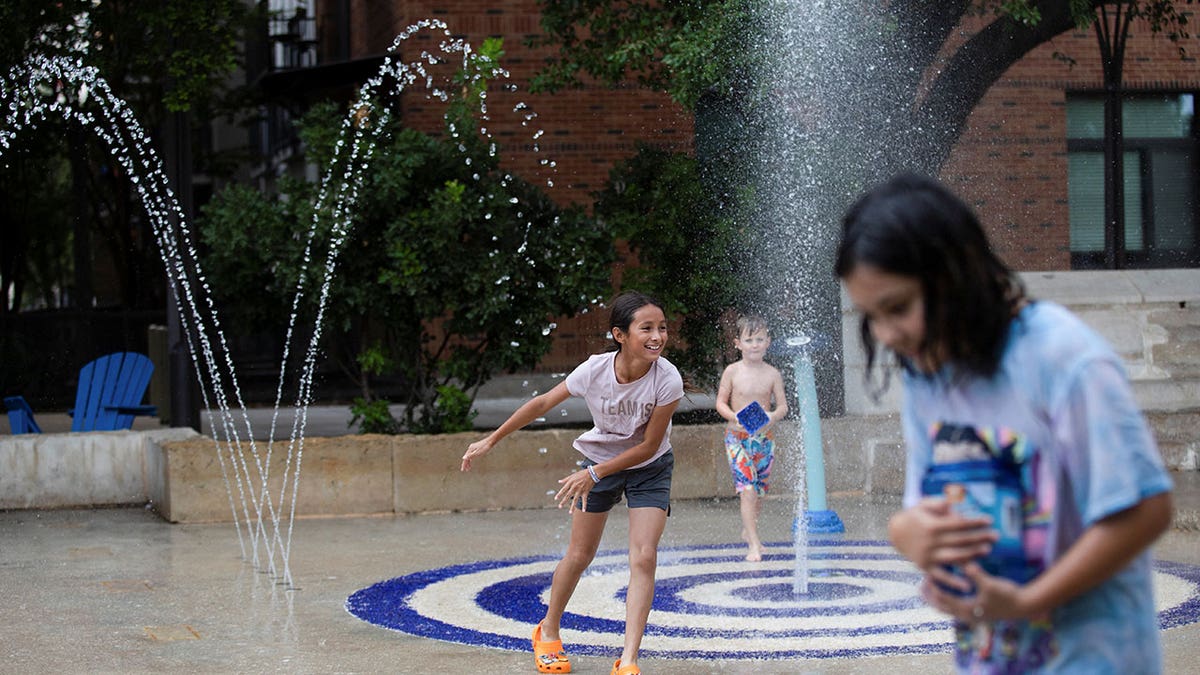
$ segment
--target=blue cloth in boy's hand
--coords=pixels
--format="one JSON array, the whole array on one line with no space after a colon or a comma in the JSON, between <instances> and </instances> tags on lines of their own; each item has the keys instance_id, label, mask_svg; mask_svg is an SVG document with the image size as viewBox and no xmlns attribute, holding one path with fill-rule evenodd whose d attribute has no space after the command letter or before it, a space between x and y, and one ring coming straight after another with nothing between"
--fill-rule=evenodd
<instances>
[{"instance_id":1,"label":"blue cloth in boy's hand","mask_svg":"<svg viewBox=\"0 0 1200 675\"><path fill-rule=\"evenodd\" d=\"M770 421L767 413L756 400L748 405L736 414L738 421L746 430L748 434L753 435Z\"/></svg>"}]
</instances>

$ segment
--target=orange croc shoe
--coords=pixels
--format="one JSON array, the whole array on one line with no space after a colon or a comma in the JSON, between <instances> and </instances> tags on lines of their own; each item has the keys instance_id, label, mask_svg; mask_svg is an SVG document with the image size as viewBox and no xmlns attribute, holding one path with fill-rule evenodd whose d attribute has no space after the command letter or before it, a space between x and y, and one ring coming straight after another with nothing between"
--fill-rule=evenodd
<instances>
[{"instance_id":1,"label":"orange croc shoe","mask_svg":"<svg viewBox=\"0 0 1200 675\"><path fill-rule=\"evenodd\" d=\"M625 666L621 666L621 662L619 658L615 662L611 671L610 675L640 675L641 673L640 668L635 664L630 664Z\"/></svg>"},{"instance_id":2,"label":"orange croc shoe","mask_svg":"<svg viewBox=\"0 0 1200 675\"><path fill-rule=\"evenodd\" d=\"M533 630L532 641L535 658L535 664L539 673L571 673L571 663L564 650L561 640L545 641L541 640L541 622Z\"/></svg>"}]
</instances>

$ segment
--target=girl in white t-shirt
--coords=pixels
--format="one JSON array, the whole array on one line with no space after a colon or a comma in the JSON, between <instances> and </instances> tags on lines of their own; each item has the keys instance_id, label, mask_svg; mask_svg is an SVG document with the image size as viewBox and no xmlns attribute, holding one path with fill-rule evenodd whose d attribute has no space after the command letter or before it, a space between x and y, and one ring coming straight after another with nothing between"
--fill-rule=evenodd
<instances>
[{"instance_id":1,"label":"girl in white t-shirt","mask_svg":"<svg viewBox=\"0 0 1200 675\"><path fill-rule=\"evenodd\" d=\"M566 504L573 519L568 550L555 569L546 614L532 634L537 671L547 673L568 673L572 669L559 635L561 618L577 583L598 550L610 508L624 496L629 502L629 555L630 577L626 598L626 626L623 652L611 671L613 675L638 674L637 658L653 597L658 545L669 513L669 497L673 458L669 441L671 417L684 393L680 372L661 355L669 337L665 314L659 302L641 293L629 292L618 295L611 308L610 329L617 350L592 356L554 388L528 401L487 437L470 445L462 459L462 471L467 471L507 435L541 417L572 395L585 398L595 426L575 440L574 447L585 456L584 467L560 480L561 486L555 496L560 509Z\"/></svg>"}]
</instances>

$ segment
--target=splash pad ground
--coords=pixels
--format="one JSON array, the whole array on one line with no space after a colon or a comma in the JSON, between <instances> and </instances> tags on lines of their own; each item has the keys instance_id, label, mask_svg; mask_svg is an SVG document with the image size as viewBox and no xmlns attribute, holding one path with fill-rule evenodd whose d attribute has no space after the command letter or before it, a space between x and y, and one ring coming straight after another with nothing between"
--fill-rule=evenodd
<instances>
[{"instance_id":1,"label":"splash pad ground","mask_svg":"<svg viewBox=\"0 0 1200 675\"><path fill-rule=\"evenodd\" d=\"M548 510L300 520L296 527L291 570L299 590L288 592L242 561L232 525L170 525L144 509L13 511L0 513L0 567L8 611L0 615L6 667L16 672L431 672L452 664L455 672L532 673L527 653L493 645L436 639L383 628L354 617L345 607L348 597L379 582L416 575L450 576L444 571L501 570L556 555L566 543L567 516ZM663 543L673 581L661 596L671 604L661 614L694 615L713 592L748 603L787 602L773 596L770 563L764 585L699 589L701 575L682 574L688 557L733 558L737 523L736 503L731 500L677 501ZM820 658L800 653L783 660L744 660L713 655L672 655L664 637L648 636L646 650L663 652L642 662L649 673L773 673L944 672L948 655L883 649L872 655L846 653ZM847 524L846 543L882 541L885 517L896 506L894 497L870 501L853 494L832 494L829 502ZM1193 605L1173 614L1174 626L1163 631L1168 672L1188 672L1200 643L1200 625ZM1156 558L1194 571L1200 564L1200 532L1175 528L1156 545ZM439 606L424 603L422 612L459 627L479 620L479 604L447 593ZM772 542L788 536L793 503L779 499L768 501L763 517L763 535ZM613 657L601 646L578 651L576 673L608 673ZM624 508L615 509L601 550L620 551L625 533ZM1192 473L1179 481L1178 502L1193 513L1200 504L1200 483ZM859 575L838 581L843 600L827 596L816 601L830 603L863 599ZM498 594L521 578L535 580L541 570L529 568L528 573L478 581ZM1194 598L1199 591L1192 581L1173 590ZM790 638L797 653L809 646L807 636ZM501 634L504 622L484 619L484 625ZM601 598L616 592L599 576ZM841 638L851 651L863 644L848 636ZM1165 569L1176 579L1187 579L1168 563ZM592 619L582 617L578 636Z\"/></svg>"}]
</instances>

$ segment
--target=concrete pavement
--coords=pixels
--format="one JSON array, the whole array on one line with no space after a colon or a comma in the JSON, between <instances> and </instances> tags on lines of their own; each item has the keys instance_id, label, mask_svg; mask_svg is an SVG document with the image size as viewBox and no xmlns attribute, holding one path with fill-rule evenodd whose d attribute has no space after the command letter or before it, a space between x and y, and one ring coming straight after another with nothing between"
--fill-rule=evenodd
<instances>
[{"instance_id":1,"label":"concrete pavement","mask_svg":"<svg viewBox=\"0 0 1200 675\"><path fill-rule=\"evenodd\" d=\"M171 525L143 508L0 511L0 596L7 611L0 613L0 673L166 672L231 673L423 673L436 672L533 673L529 653L452 640L454 625L479 614L476 597L449 597L422 610L435 625L449 624L446 640L385 629L347 612L348 597L381 581L402 577L500 569L509 561L560 556L569 530L565 514L549 509L348 518L301 518L288 533L288 563L294 588L280 586L246 547L248 535L231 524ZM1174 528L1155 545L1155 557L1186 572L1185 577L1166 576L1162 592L1186 598L1171 609L1176 622L1162 633L1168 673L1192 672L1200 637L1200 472L1175 473L1177 514ZM798 657L762 660L648 657L641 662L644 672L669 674L947 672L948 653L911 653L898 649L869 656ZM664 537L660 561L723 546L735 562L739 553L737 503L731 499L677 500ZM896 496L830 493L829 506L846 522L846 546L884 541L886 517L898 506ZM796 504L784 496L768 499L761 519L763 539L786 553ZM529 383L508 381L511 389L494 391L481 400L480 428L496 425L536 390ZM348 406L317 406L309 409L308 436L336 436L348 433ZM625 547L626 510L618 506L611 517L601 549L619 551ZM575 673L609 673L614 653L575 655ZM269 430L272 409L250 411L256 436ZM38 415L47 432L69 430L69 417ZM738 584L770 572L745 563L747 572L730 576ZM647 635L645 650L661 649L665 636ZM568 609L584 616L592 611L582 598ZM687 409L711 407L711 400L694 397ZM565 418L586 420L586 411L567 408ZM139 417L134 428L156 428L157 421ZM290 430L290 417L284 415L278 428ZM847 586L853 579L846 577L830 586ZM796 650L809 643L797 637Z\"/></svg>"},{"instance_id":2,"label":"concrete pavement","mask_svg":"<svg viewBox=\"0 0 1200 675\"><path fill-rule=\"evenodd\" d=\"M533 673L529 653L413 636L379 627L348 614L344 606L349 595L382 580L432 570L490 566L489 560L560 554L568 530L566 515L553 509L359 518L314 518L295 521L289 564L297 590L288 590L244 560L233 525L170 525L142 508L0 512L0 592L6 611L0 613L0 671L13 673L178 672L201 673L419 673L442 672ZM642 659L643 672L667 674L744 673L926 673L948 671L949 654L908 654L898 651L878 657L770 660ZM733 500L677 501L663 539L664 550L733 544L737 541L737 506ZM829 504L846 522L846 542L883 539L886 517L896 506L895 499L832 494ZM1200 638L1200 623L1193 621L1162 632L1169 673L1192 672ZM1200 566L1200 532L1176 527L1154 546L1158 559ZM765 541L787 541L795 503L773 498L765 504L761 528ZM610 520L601 549L623 549L626 526L625 508L616 508ZM575 656L575 673L609 673L613 655ZM1180 502L1194 509L1200 502L1200 483L1190 479L1180 486ZM466 600L428 610L465 618L477 610ZM663 638L650 635L644 645L649 651ZM586 600L569 609L586 614Z\"/></svg>"}]
</instances>

